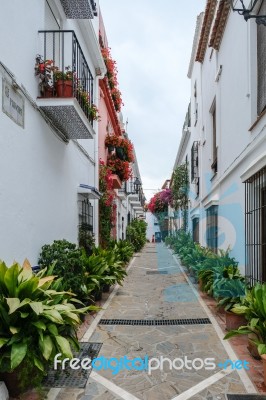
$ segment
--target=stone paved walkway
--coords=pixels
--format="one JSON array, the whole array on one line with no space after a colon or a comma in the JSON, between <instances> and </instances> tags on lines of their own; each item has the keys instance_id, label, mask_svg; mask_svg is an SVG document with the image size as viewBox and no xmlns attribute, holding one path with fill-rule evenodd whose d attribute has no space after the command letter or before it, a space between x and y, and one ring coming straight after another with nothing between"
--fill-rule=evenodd
<instances>
[{"instance_id":1,"label":"stone paved walkway","mask_svg":"<svg viewBox=\"0 0 266 400\"><path fill-rule=\"evenodd\" d=\"M225 393L237 393L256 392L245 373L240 376L237 372L229 370L225 371L218 367L214 370L201 369L197 370L182 369L170 371L169 366L165 364L163 370L155 370L149 375L147 371L135 371L124 370L114 375L110 369L92 372L85 390L75 389L64 389L51 393L47 399L66 400L116 400L120 399L131 400L185 400L189 399L198 400L226 400ZM103 314L102 319L155 319L204 318L208 317L196 292L186 279L176 260L162 242L157 244L147 244L142 252L137 255L131 266L123 285L111 295L110 303ZM167 357L171 360L187 357L191 360L198 358L215 358L216 362L222 362L230 358L217 334L214 324L206 325L145 326L98 325L92 334L91 327L83 337L83 341L98 342L103 343L99 356L120 358L126 356L130 359L137 357ZM150 274L149 271L161 271L167 271L167 274Z\"/></svg>"}]
</instances>

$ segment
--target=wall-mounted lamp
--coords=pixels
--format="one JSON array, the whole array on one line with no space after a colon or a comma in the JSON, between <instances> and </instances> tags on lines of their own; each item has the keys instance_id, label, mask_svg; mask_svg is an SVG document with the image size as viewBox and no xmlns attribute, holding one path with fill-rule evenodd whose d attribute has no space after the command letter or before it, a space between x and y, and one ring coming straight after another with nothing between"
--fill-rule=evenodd
<instances>
[{"instance_id":1,"label":"wall-mounted lamp","mask_svg":"<svg viewBox=\"0 0 266 400\"><path fill-rule=\"evenodd\" d=\"M257 13L259 8L263 1L259 0L228 0L233 11L238 13L244 17L245 21L247 21L251 18L255 18L258 25L262 24L266 26L266 15L258 15Z\"/></svg>"}]
</instances>

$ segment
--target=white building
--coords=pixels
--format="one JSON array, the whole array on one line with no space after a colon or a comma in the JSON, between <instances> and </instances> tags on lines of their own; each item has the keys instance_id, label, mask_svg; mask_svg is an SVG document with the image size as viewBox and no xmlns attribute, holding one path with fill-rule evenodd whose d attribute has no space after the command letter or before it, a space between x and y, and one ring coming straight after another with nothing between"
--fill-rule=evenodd
<instances>
[{"instance_id":1,"label":"white building","mask_svg":"<svg viewBox=\"0 0 266 400\"><path fill-rule=\"evenodd\" d=\"M75 73L75 84L79 85L80 91L90 92L90 102L98 105L98 79L106 72L98 42L98 4L91 0L74 1L68 0L27 0L26 4L20 0L4 1L1 5L0 28L0 89L1 93L0 130L0 168L1 172L0 187L0 224L1 228L0 257L9 264L15 259L20 262L27 256L32 264L37 263L39 253L42 245L64 238L72 242L78 242L78 226L84 221L89 224L98 240L98 150L97 121L92 122L86 115L86 110L80 94L75 97L40 97L39 78L34 73L35 57L39 54L44 60L53 60L54 64L64 72L66 67L70 66L70 71ZM57 95L55 89L51 95Z\"/></svg>"},{"instance_id":2,"label":"white building","mask_svg":"<svg viewBox=\"0 0 266 400\"><path fill-rule=\"evenodd\" d=\"M131 165L132 171L132 178L129 180L122 183L122 188L117 190L118 201L117 202L117 240L123 239L122 240L126 239L126 230L127 226L130 222L136 218L144 218L144 210L145 198L142 187L142 183L136 155L134 150L134 161ZM124 135L127 137L127 134Z\"/></svg>"},{"instance_id":3,"label":"white building","mask_svg":"<svg viewBox=\"0 0 266 400\"><path fill-rule=\"evenodd\" d=\"M191 123L185 125L175 165L188 161L191 185L189 215L189 226L200 243L214 249L221 248L225 249L230 246L232 254L238 261L243 272L246 264L246 274L253 280L266 280L266 123L266 76L265 71L266 53L265 49L266 37L266 26L257 25L253 18L247 22L239 15L230 11L229 2L225 0L207 0L205 12L198 17L188 75L191 81ZM260 14L266 15L266 1L260 1L256 11Z\"/></svg>"}]
</instances>

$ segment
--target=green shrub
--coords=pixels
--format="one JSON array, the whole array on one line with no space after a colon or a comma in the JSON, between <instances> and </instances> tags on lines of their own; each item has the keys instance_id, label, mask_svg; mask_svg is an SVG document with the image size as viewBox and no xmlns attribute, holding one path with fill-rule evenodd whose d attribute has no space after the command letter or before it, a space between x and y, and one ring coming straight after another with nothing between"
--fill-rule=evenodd
<instances>
[{"instance_id":1,"label":"green shrub","mask_svg":"<svg viewBox=\"0 0 266 400\"><path fill-rule=\"evenodd\" d=\"M146 222L142 220L134 219L127 227L126 235L127 239L132 245L134 249L135 253L141 250L145 244L146 242L146 236L147 224Z\"/></svg>"},{"instance_id":2,"label":"green shrub","mask_svg":"<svg viewBox=\"0 0 266 400\"><path fill-rule=\"evenodd\" d=\"M64 278L63 281L63 289L71 291L77 295L79 299L84 300L84 294L83 287L85 283L84 276L84 269L82 257L82 251L76 245L65 240L56 240L50 245L43 245L41 253L38 262L41 268L48 268L51 264L55 264L54 269L54 274Z\"/></svg>"}]
</instances>

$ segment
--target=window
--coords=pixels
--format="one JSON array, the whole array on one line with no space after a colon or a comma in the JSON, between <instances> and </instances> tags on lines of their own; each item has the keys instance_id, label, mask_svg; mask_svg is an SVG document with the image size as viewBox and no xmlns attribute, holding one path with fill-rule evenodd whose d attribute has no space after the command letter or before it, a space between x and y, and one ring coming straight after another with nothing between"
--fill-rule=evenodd
<instances>
[{"instance_id":1,"label":"window","mask_svg":"<svg viewBox=\"0 0 266 400\"><path fill-rule=\"evenodd\" d=\"M216 105L214 102L211 113L212 115L212 163L211 167L214 173L216 173L218 168L217 151L217 141L216 122Z\"/></svg>"},{"instance_id":2,"label":"window","mask_svg":"<svg viewBox=\"0 0 266 400\"><path fill-rule=\"evenodd\" d=\"M194 141L191 150L191 183L195 184L195 191L197 197L199 194L199 170L198 151L199 143L198 141Z\"/></svg>"},{"instance_id":3,"label":"window","mask_svg":"<svg viewBox=\"0 0 266 400\"><path fill-rule=\"evenodd\" d=\"M207 215L206 224L206 237L207 247L214 251L215 252L217 252L218 244L218 207L217 205L213 205L206 210L206 217Z\"/></svg>"},{"instance_id":4,"label":"window","mask_svg":"<svg viewBox=\"0 0 266 400\"><path fill-rule=\"evenodd\" d=\"M197 82L195 82L194 87L194 109L195 121L194 125L196 125L198 120L198 109L197 94Z\"/></svg>"},{"instance_id":5,"label":"window","mask_svg":"<svg viewBox=\"0 0 266 400\"><path fill-rule=\"evenodd\" d=\"M199 243L199 217L195 217L194 219L193 217L192 224L192 229L193 229L192 233L193 237L193 241Z\"/></svg>"},{"instance_id":6,"label":"window","mask_svg":"<svg viewBox=\"0 0 266 400\"><path fill-rule=\"evenodd\" d=\"M246 276L252 285L259 281L260 282L266 282L266 167L265 167L249 178L245 183L245 226L246 264Z\"/></svg>"},{"instance_id":7,"label":"window","mask_svg":"<svg viewBox=\"0 0 266 400\"><path fill-rule=\"evenodd\" d=\"M80 199L79 202L79 226L84 230L93 232L93 207L89 201L89 199Z\"/></svg>"},{"instance_id":8,"label":"window","mask_svg":"<svg viewBox=\"0 0 266 400\"><path fill-rule=\"evenodd\" d=\"M262 23L261 25L257 25L257 61L258 65L257 69L258 73L257 88L258 97L257 102L257 112L259 116L266 108L266 31L265 27ZM260 10L258 14L266 15L266 2L263 0Z\"/></svg>"}]
</instances>

